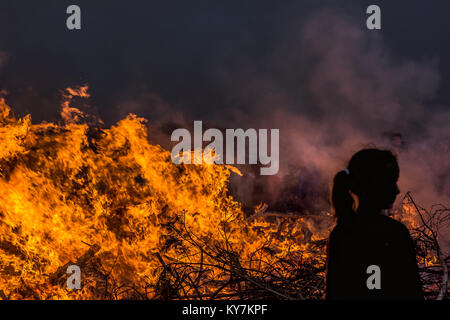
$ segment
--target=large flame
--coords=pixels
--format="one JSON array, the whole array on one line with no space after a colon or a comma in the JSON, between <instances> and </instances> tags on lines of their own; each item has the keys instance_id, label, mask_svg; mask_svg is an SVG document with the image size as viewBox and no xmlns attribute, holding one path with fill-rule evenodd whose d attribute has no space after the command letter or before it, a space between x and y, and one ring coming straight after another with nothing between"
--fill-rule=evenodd
<instances>
[{"instance_id":1,"label":"large flame","mask_svg":"<svg viewBox=\"0 0 450 320\"><path fill-rule=\"evenodd\" d=\"M234 252L244 270L263 270L274 256L283 257L297 253L297 259L304 261L310 256L299 222L289 228L288 236L286 226L274 226L259 219L253 219L251 223L245 220L240 205L228 193L228 179L232 168L218 165L174 165L170 153L159 146L148 144L145 120L132 114L108 129L80 123L78 117L83 113L70 105L70 99L76 96L87 97L87 88L68 89L61 113L66 124L60 125L50 123L32 124L30 116L18 119L13 116L4 99L0 100L0 291L12 299L83 299L154 297L161 294L162 281L170 263L209 266L208 272L197 272L196 277L203 285L195 286L204 292L216 290L214 282L231 276L217 264L221 253ZM70 290L65 286L66 269L69 264L79 264L82 271L82 290ZM217 256L208 256L201 248L210 248ZM274 249L269 254L262 247ZM195 291L193 285L185 289ZM224 255L223 260L234 259Z\"/></svg>"}]
</instances>

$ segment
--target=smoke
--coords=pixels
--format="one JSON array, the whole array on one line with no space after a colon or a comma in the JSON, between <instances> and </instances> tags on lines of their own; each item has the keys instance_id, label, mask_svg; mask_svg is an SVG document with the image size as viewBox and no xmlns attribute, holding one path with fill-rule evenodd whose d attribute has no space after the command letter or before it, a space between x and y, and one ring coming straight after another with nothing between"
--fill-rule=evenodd
<instances>
[{"instance_id":1,"label":"smoke","mask_svg":"<svg viewBox=\"0 0 450 320\"><path fill-rule=\"evenodd\" d=\"M135 114L148 120L147 125L149 141L153 144L158 144L169 151L174 145L170 138L173 131L178 128L182 127L187 128L192 127L192 123L185 119L185 112L180 111L184 108L174 106L165 101L160 95L151 91L145 87L136 89L133 95L128 91L123 92L117 100L115 107L108 116L109 119L122 119L131 113Z\"/></svg>"},{"instance_id":2,"label":"smoke","mask_svg":"<svg viewBox=\"0 0 450 320\"><path fill-rule=\"evenodd\" d=\"M280 173L277 179L267 179L266 184L279 184L268 188L272 190L283 190L283 180L292 183L293 176L300 180L305 174L312 180L307 187L314 193L327 188L335 173L343 169L353 153L369 145L393 150L399 158L401 173L399 185L402 192L411 191L419 203L426 206L436 203L450 204L450 154L449 150L450 134L450 113L445 107L432 104L439 85L438 60L431 58L425 61L404 61L394 56L384 44L382 32L369 31L362 26L360 21L344 14L326 11L321 11L310 16L299 28L298 36L283 40L271 54L264 57L259 72L246 67L245 60L239 69L221 71L224 89L229 95L229 105L215 117L223 126L234 126L264 128L280 128ZM329 204L324 200L319 206L325 209ZM268 196L277 197L283 196L273 191ZM301 182L295 182L300 189L304 187Z\"/></svg>"},{"instance_id":3,"label":"smoke","mask_svg":"<svg viewBox=\"0 0 450 320\"><path fill-rule=\"evenodd\" d=\"M1 50L0 51L0 72L1 72L3 68L6 63L8 58L8 54L5 52ZM0 86L0 97L6 96L8 93L8 91Z\"/></svg>"},{"instance_id":4,"label":"smoke","mask_svg":"<svg viewBox=\"0 0 450 320\"><path fill-rule=\"evenodd\" d=\"M362 148L370 146L389 149L398 155L401 171L399 186L403 193L410 191L419 203L426 207L436 203L450 204L450 133L448 108L434 104L440 79L437 59L431 57L427 60L415 61L395 56L385 44L382 31L368 31L358 18L334 10L323 10L312 14L297 26L297 31L280 35L279 42L256 59L245 51L246 43L239 46L239 40L233 39L235 52L228 50L225 56L218 54L210 69L218 70L215 80L220 86L223 100L202 115L201 119L195 117L188 106L172 105L146 87L132 94L124 93L114 112L118 119L131 112L149 119L150 139L170 149L170 133L178 127L192 128L193 120L201 120L216 128L280 128L280 170L277 176L259 177L253 167L242 166L243 177L233 176L232 185L238 198L250 207L262 201L271 204L274 210L281 203L288 203L288 210L298 205L300 210L329 210L329 184L336 172L343 169L352 155Z\"/></svg>"}]
</instances>

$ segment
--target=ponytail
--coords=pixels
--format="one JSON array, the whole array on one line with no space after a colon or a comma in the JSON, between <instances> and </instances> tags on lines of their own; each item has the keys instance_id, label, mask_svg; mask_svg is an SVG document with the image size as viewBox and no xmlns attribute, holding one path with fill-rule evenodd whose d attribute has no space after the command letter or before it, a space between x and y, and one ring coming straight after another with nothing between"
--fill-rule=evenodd
<instances>
[{"instance_id":1,"label":"ponytail","mask_svg":"<svg viewBox=\"0 0 450 320\"><path fill-rule=\"evenodd\" d=\"M350 193L350 176L348 171L341 171L336 174L334 179L331 197L332 203L335 213L337 220L338 225L347 226L351 226L356 218L356 214L353 209L354 202L353 198Z\"/></svg>"}]
</instances>

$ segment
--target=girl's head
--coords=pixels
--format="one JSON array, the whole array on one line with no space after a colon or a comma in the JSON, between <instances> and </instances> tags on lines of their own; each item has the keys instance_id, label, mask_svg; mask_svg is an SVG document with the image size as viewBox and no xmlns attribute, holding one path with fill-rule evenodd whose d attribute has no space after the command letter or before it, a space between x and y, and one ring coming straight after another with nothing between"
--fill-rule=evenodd
<instances>
[{"instance_id":1,"label":"girl's head","mask_svg":"<svg viewBox=\"0 0 450 320\"><path fill-rule=\"evenodd\" d=\"M399 168L397 160L391 151L375 149L363 149L355 154L351 158L345 171L341 171L336 174L333 185L332 194L332 202L339 224L346 220L350 220L355 216L354 207L354 200L350 193L357 195L359 212L363 214L367 211L374 212L380 212L381 210L391 208L399 191L397 184L399 176Z\"/></svg>"}]
</instances>

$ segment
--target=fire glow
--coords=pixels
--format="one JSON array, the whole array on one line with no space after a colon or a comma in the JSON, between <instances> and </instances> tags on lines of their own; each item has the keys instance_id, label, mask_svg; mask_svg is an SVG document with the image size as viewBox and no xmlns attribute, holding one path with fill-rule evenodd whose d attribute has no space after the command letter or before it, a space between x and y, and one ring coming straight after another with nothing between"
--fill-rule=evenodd
<instances>
[{"instance_id":1,"label":"fire glow","mask_svg":"<svg viewBox=\"0 0 450 320\"><path fill-rule=\"evenodd\" d=\"M228 184L229 175L238 170L230 166L204 163L196 165L173 164L170 152L149 143L144 119L131 114L110 128L80 123L85 114L70 105L73 96L88 98L87 87L75 89L67 88L61 114L66 124L43 123L32 124L30 115L16 119L3 98L0 103L0 297L12 299L245 299L272 297L286 299L323 298L326 238L335 221L327 212L311 216L269 214L264 206L256 207L253 216L245 217L240 204L229 195ZM81 290L70 290L66 287L67 267L73 264L78 265L82 273Z\"/></svg>"},{"instance_id":2,"label":"fire glow","mask_svg":"<svg viewBox=\"0 0 450 320\"><path fill-rule=\"evenodd\" d=\"M51 123L32 124L30 115L16 120L3 98L0 105L0 156L1 160L0 197L0 289L3 295L13 299L90 299L179 297L199 294L220 296L229 293L238 283L230 282L228 286L222 286L229 280L230 272L225 265L235 255L239 257L234 267L239 266L246 277L262 276L275 261L293 254L304 262L313 257L312 263L317 264L321 273L324 255L312 254L300 235L303 222L300 218L289 231L293 236L289 237L282 226L273 226L257 219L247 222L238 203L228 193L228 179L231 167L212 164L192 165L176 165L172 163L170 152L149 143L144 119L130 115L107 130L78 123L83 113L68 105L73 96L88 96L84 88L76 90L68 89L62 111L66 124L58 125ZM70 291L65 287L66 269L69 264L79 265L82 271L82 289ZM175 266L184 266L185 274L174 274ZM272 235L272 231L277 231L277 239Z\"/></svg>"}]
</instances>

